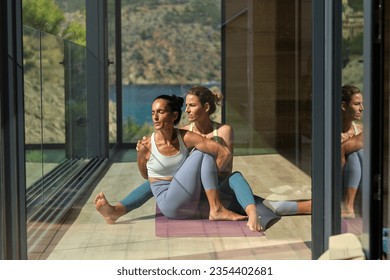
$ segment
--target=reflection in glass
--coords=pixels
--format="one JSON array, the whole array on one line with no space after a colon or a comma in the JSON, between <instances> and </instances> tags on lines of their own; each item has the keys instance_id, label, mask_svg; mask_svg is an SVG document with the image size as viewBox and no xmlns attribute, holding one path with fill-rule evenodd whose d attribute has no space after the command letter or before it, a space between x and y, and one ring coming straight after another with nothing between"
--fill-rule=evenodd
<instances>
[{"instance_id":1,"label":"reflection in glass","mask_svg":"<svg viewBox=\"0 0 390 280\"><path fill-rule=\"evenodd\" d=\"M352 142L356 140L355 136L363 132L362 120L363 102L364 93L362 92L363 86L363 30L364 26L363 7L363 0L356 0L343 2L343 9L342 18L343 22L342 39L343 56L342 85L352 85L349 90L344 90L341 110L342 116L341 135L342 147L350 145L347 141ZM342 171L342 194L343 200L341 204L342 222L342 232L349 232L360 235L362 232L362 224L361 213L362 205L361 192L362 170L362 158L363 150L358 151L354 148L345 156L345 165Z\"/></svg>"}]
</instances>

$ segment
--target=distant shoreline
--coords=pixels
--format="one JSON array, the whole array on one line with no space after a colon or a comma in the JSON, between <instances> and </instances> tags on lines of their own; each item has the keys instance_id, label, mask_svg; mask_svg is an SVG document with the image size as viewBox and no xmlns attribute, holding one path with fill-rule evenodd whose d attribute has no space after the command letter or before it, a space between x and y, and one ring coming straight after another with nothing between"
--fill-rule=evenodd
<instances>
[{"instance_id":1,"label":"distant shoreline","mask_svg":"<svg viewBox=\"0 0 390 280\"><path fill-rule=\"evenodd\" d=\"M169 95L174 94L178 96L184 97L187 90L193 86L192 84L184 85L164 85L157 84L153 85L122 85L122 103L123 101L122 113L123 121L126 121L130 116L137 124L152 123L150 107L153 100L158 96L162 94L167 94ZM112 88L110 91L110 100L116 103L115 93ZM216 86L220 88L220 83L210 83L203 86L211 87Z\"/></svg>"}]
</instances>

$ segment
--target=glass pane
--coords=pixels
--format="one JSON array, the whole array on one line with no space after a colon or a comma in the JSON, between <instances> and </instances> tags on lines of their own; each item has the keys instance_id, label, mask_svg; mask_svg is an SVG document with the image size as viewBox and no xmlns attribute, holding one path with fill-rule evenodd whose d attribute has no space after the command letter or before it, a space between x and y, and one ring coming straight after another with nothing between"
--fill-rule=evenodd
<instances>
[{"instance_id":1,"label":"glass pane","mask_svg":"<svg viewBox=\"0 0 390 280\"><path fill-rule=\"evenodd\" d=\"M64 58L66 92L65 90L66 110L66 117L67 123L66 132L66 150L68 158L88 158L88 142L87 127L88 123L87 118L87 97L86 74L86 51L85 47L69 41L65 41L64 44L66 52Z\"/></svg>"},{"instance_id":2,"label":"glass pane","mask_svg":"<svg viewBox=\"0 0 390 280\"><path fill-rule=\"evenodd\" d=\"M41 143L42 143L42 113L41 91L40 52L40 31L25 26L23 29L23 45L24 67L24 94L25 112L24 110L25 124L26 170L26 184L27 188L43 176L43 159Z\"/></svg>"},{"instance_id":3,"label":"glass pane","mask_svg":"<svg viewBox=\"0 0 390 280\"><path fill-rule=\"evenodd\" d=\"M110 146L117 143L117 106L116 73L116 66L115 62L116 56L116 35L115 23L116 19L115 10L115 0L108 1L108 49L109 64L108 71L108 78L109 86L108 84L109 92L109 140Z\"/></svg>"},{"instance_id":4,"label":"glass pane","mask_svg":"<svg viewBox=\"0 0 390 280\"><path fill-rule=\"evenodd\" d=\"M343 22L342 38L343 56L342 83L343 86L341 91L342 95L341 118L342 122L341 129L341 140L343 146L349 141L355 141L355 137L363 132L363 112L364 108L363 101L364 97L363 88L363 30L364 26L363 7L363 0L357 0L353 1L343 2L343 12L342 16ZM342 169L342 200L341 204L342 222L342 232L350 232L360 236L363 230L362 219L362 198L361 194L362 170L362 163L363 149L360 148L349 151L345 159L345 164Z\"/></svg>"},{"instance_id":5,"label":"glass pane","mask_svg":"<svg viewBox=\"0 0 390 280\"><path fill-rule=\"evenodd\" d=\"M311 13L311 1L252 1L250 5L248 1L225 1L224 38L224 59L226 67L224 68L226 105L226 122L233 126L235 133L235 155L246 156L256 156L260 159L274 158L275 162L281 160L278 174L274 174L274 178L266 184L266 188L261 192L273 194L278 191L278 186L287 186L286 191L302 191L306 194L299 198L304 199L310 199L311 149ZM291 177L285 174L281 176L287 166L292 163L297 173ZM259 180L264 181L263 175Z\"/></svg>"},{"instance_id":6,"label":"glass pane","mask_svg":"<svg viewBox=\"0 0 390 280\"><path fill-rule=\"evenodd\" d=\"M217 233L218 240L210 236L199 226L186 226L188 221L177 221L168 232L166 220L157 213L155 200L150 200L113 225L116 234L109 235L104 231L96 230L95 225L115 222L116 218L104 219L89 206L81 211L68 236L64 236L49 258L54 259L73 254L86 259L128 258L139 259L152 258L157 259L220 258L234 258L236 252L249 259L259 259L269 245L268 241L281 246L272 257L277 259L286 257L285 251L299 246L299 254L294 254L295 258L310 259L310 248L305 244L311 240L311 215L297 215L298 200L310 201L311 195L311 106L311 1L226 1L160 0L150 1L122 0L123 102L124 142L134 142L144 135L152 133L151 118L151 103L156 96L162 94L175 94L184 96L188 88L197 85L204 85L225 95L223 103L213 120L230 124L235 132L234 171L239 171L248 182L261 207L265 207L260 197L267 198L271 201L277 198L282 201L293 200L296 211L285 216L266 233L252 232L253 236L244 236L241 230L231 236L230 227ZM98 187L114 205L144 181L137 168L137 164L131 160L123 165L116 163ZM113 249L107 252L107 246L96 246L102 240ZM188 120L184 115L179 125L188 124ZM85 250L79 251L81 241L84 245ZM100 198L95 207L102 206ZM123 227L119 224L128 224L129 218L131 224ZM78 234L77 238L72 237L72 232ZM126 248L119 246L115 244L126 244ZM179 235L186 238L173 238Z\"/></svg>"},{"instance_id":7,"label":"glass pane","mask_svg":"<svg viewBox=\"0 0 390 280\"><path fill-rule=\"evenodd\" d=\"M43 165L44 174L51 170L65 159L65 95L64 72L63 62L64 54L63 41L59 38L49 34L41 33L41 80L42 86L41 90L42 122L42 141Z\"/></svg>"},{"instance_id":8,"label":"glass pane","mask_svg":"<svg viewBox=\"0 0 390 280\"><path fill-rule=\"evenodd\" d=\"M143 136L150 134L152 130L150 105L152 100L160 94L175 94L183 97L187 89L194 85L205 85L215 90L221 91L221 32L220 28L221 16L221 2L213 0L203 1L138 1L124 0L122 4L122 45L123 77L122 81L123 87L123 142L135 142ZM218 111L214 117L220 121L221 117ZM186 122L184 113L182 123Z\"/></svg>"},{"instance_id":9,"label":"glass pane","mask_svg":"<svg viewBox=\"0 0 390 280\"><path fill-rule=\"evenodd\" d=\"M49 195L43 193L47 190L44 184L51 185L53 181L49 178L70 156L69 149L66 145L70 131L67 127L66 114L66 88L64 67L65 63L64 42L64 37L84 45L86 40L85 23L85 1L70 3L66 2L55 2L48 4L37 3L33 6L30 2L23 2L23 38L25 109L26 184L28 191L28 210L34 205L42 203ZM48 14L54 15L52 19L56 24L43 26L39 24L43 21L49 21ZM55 184L60 184L62 180L57 179ZM84 59L80 62L84 65ZM66 171L61 174L68 174ZM87 149L84 145L83 150Z\"/></svg>"},{"instance_id":10,"label":"glass pane","mask_svg":"<svg viewBox=\"0 0 390 280\"><path fill-rule=\"evenodd\" d=\"M66 183L84 166L88 163L87 119L86 76L86 58L84 45L64 40L59 34L66 37L70 29L70 24L76 34L72 38L85 44L85 28L73 23L65 23L63 33L51 34L25 26L23 30L24 79L25 127L26 179L28 247L30 257L44 248L40 235L45 234L53 221L61 215L70 199L67 189L74 186ZM62 193L61 203L51 204L57 194Z\"/></svg>"}]
</instances>

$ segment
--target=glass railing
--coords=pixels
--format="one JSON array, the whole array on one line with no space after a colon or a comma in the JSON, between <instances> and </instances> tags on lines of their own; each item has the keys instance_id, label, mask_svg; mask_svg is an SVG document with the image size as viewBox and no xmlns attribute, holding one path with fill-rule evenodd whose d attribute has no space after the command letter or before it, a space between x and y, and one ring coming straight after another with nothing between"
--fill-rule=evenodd
<instances>
[{"instance_id":1,"label":"glass railing","mask_svg":"<svg viewBox=\"0 0 390 280\"><path fill-rule=\"evenodd\" d=\"M27 208L29 216L38 207L43 204L89 161L88 154L87 90L86 73L86 47L77 44L60 38L25 26L23 30L24 80L25 122L25 139Z\"/></svg>"}]
</instances>

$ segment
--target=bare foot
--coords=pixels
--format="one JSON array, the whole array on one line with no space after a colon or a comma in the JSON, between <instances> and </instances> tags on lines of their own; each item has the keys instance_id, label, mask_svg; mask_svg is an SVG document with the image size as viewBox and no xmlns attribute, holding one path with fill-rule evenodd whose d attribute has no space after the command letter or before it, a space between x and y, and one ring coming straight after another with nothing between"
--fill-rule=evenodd
<instances>
[{"instance_id":1,"label":"bare foot","mask_svg":"<svg viewBox=\"0 0 390 280\"><path fill-rule=\"evenodd\" d=\"M260 232L262 228L261 227L259 217L256 210L256 206L253 204L249 204L245 209L245 211L248 216L248 220L247 224L248 228L252 231L256 231Z\"/></svg>"},{"instance_id":2,"label":"bare foot","mask_svg":"<svg viewBox=\"0 0 390 280\"><path fill-rule=\"evenodd\" d=\"M259 222L259 218L256 213L254 215L250 214L248 217L248 221L247 224L248 228L252 231L256 231L260 232L262 230L261 226Z\"/></svg>"},{"instance_id":3,"label":"bare foot","mask_svg":"<svg viewBox=\"0 0 390 280\"><path fill-rule=\"evenodd\" d=\"M117 214L116 211L115 207L109 204L103 193L99 193L95 198L94 201L95 207L98 212L103 216L107 223L112 224L114 224L116 221L121 215Z\"/></svg>"},{"instance_id":4,"label":"bare foot","mask_svg":"<svg viewBox=\"0 0 390 280\"><path fill-rule=\"evenodd\" d=\"M354 219L355 217L354 209L351 209L345 206L343 206L342 209L342 218L345 219Z\"/></svg>"},{"instance_id":5,"label":"bare foot","mask_svg":"<svg viewBox=\"0 0 390 280\"><path fill-rule=\"evenodd\" d=\"M212 211L211 209L209 215L209 220L216 220L229 221L227 220L234 221L245 220L249 217L238 214L227 209L222 207Z\"/></svg>"}]
</instances>

